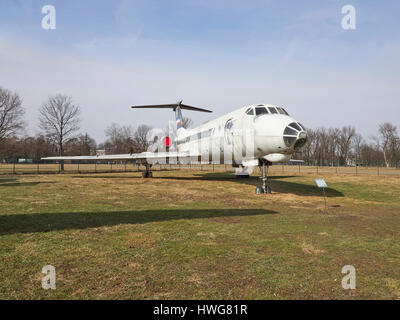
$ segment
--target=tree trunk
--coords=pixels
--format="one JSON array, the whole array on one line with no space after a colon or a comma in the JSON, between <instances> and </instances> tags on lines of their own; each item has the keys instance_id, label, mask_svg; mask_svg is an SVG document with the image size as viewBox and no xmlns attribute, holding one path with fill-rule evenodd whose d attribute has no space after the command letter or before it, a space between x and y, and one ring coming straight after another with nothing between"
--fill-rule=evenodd
<instances>
[{"instance_id":1,"label":"tree trunk","mask_svg":"<svg viewBox=\"0 0 400 320\"><path fill-rule=\"evenodd\" d=\"M384 149L383 152L384 160L386 167L389 167L389 163L387 157L386 152Z\"/></svg>"}]
</instances>

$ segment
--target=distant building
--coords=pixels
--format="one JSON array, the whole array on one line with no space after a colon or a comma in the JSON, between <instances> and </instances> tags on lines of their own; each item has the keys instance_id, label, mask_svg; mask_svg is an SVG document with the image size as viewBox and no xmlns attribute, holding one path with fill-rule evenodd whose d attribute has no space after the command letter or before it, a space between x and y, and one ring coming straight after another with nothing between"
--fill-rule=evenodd
<instances>
[{"instance_id":1,"label":"distant building","mask_svg":"<svg viewBox=\"0 0 400 320\"><path fill-rule=\"evenodd\" d=\"M32 159L26 158L28 159L23 158L19 158L18 161L18 163L32 163Z\"/></svg>"},{"instance_id":2,"label":"distant building","mask_svg":"<svg viewBox=\"0 0 400 320\"><path fill-rule=\"evenodd\" d=\"M104 149L97 149L96 152L96 156L102 156L106 155L106 150Z\"/></svg>"},{"instance_id":3,"label":"distant building","mask_svg":"<svg viewBox=\"0 0 400 320\"><path fill-rule=\"evenodd\" d=\"M361 160L354 158L350 158L352 159L347 159L346 164L348 166L362 166L363 164Z\"/></svg>"}]
</instances>

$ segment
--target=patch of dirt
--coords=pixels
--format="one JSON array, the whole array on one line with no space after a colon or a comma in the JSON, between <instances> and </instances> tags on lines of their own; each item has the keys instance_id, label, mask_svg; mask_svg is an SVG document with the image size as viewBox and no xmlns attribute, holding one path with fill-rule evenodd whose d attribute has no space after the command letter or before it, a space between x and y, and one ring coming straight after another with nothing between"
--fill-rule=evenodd
<instances>
[{"instance_id":1,"label":"patch of dirt","mask_svg":"<svg viewBox=\"0 0 400 320\"><path fill-rule=\"evenodd\" d=\"M135 269L141 266L141 264L139 263L131 262L133 263L129 263L129 265L128 265L130 269Z\"/></svg>"},{"instance_id":2,"label":"patch of dirt","mask_svg":"<svg viewBox=\"0 0 400 320\"><path fill-rule=\"evenodd\" d=\"M221 223L225 223L229 224L240 223L241 220L237 218L229 217L219 217L217 218L212 218L206 219L209 221Z\"/></svg>"},{"instance_id":3,"label":"patch of dirt","mask_svg":"<svg viewBox=\"0 0 400 320\"><path fill-rule=\"evenodd\" d=\"M187 281L193 283L197 286L201 285L202 282L200 277L197 275L193 275L189 277L188 277Z\"/></svg>"},{"instance_id":4,"label":"patch of dirt","mask_svg":"<svg viewBox=\"0 0 400 320\"><path fill-rule=\"evenodd\" d=\"M216 237L217 236L213 233L211 232L206 233L200 232L196 234L198 235L196 236L204 237L212 239L215 239Z\"/></svg>"},{"instance_id":5,"label":"patch of dirt","mask_svg":"<svg viewBox=\"0 0 400 320\"><path fill-rule=\"evenodd\" d=\"M301 246L303 252L307 254L311 254L318 255L323 253L326 251L319 249L315 248L313 245L309 244L303 242Z\"/></svg>"},{"instance_id":6,"label":"patch of dirt","mask_svg":"<svg viewBox=\"0 0 400 320\"><path fill-rule=\"evenodd\" d=\"M396 295L397 295L397 299L400 299L400 280L398 279L389 278L385 278L384 281L386 286Z\"/></svg>"}]
</instances>

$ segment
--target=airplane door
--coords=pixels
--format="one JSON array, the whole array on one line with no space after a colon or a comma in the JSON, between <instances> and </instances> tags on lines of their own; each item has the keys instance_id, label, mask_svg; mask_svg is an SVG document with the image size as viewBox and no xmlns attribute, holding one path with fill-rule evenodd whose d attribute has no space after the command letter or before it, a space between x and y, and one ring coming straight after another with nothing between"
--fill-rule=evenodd
<instances>
[{"instance_id":1,"label":"airplane door","mask_svg":"<svg viewBox=\"0 0 400 320\"><path fill-rule=\"evenodd\" d=\"M243 157L247 157L250 155L254 155L254 116L254 111L250 112L252 113L245 113L242 118L241 120L241 124L242 134L241 134L242 152ZM248 149L246 152L246 148Z\"/></svg>"},{"instance_id":2,"label":"airplane door","mask_svg":"<svg viewBox=\"0 0 400 320\"><path fill-rule=\"evenodd\" d=\"M225 145L226 151L225 149L225 154L230 154L231 156L235 155L235 158L236 162L241 162L242 150L242 137L240 127L240 123L241 122L236 119L230 119L226 121L224 133ZM241 159L236 159L238 157Z\"/></svg>"},{"instance_id":3,"label":"airplane door","mask_svg":"<svg viewBox=\"0 0 400 320\"><path fill-rule=\"evenodd\" d=\"M233 121L234 120L230 119L226 121L224 128L224 138L223 155L224 163L228 164L231 163L232 159L232 155L233 147L232 149L233 137Z\"/></svg>"},{"instance_id":4,"label":"airplane door","mask_svg":"<svg viewBox=\"0 0 400 320\"><path fill-rule=\"evenodd\" d=\"M233 121L234 120L230 119L226 122L224 129L225 144L229 146L231 146L233 141Z\"/></svg>"},{"instance_id":5,"label":"airplane door","mask_svg":"<svg viewBox=\"0 0 400 320\"><path fill-rule=\"evenodd\" d=\"M242 119L238 118L240 119L236 119L233 121L232 140L233 145L234 159L235 159L237 163L241 163L243 155L243 150L242 133L243 129L242 124Z\"/></svg>"}]
</instances>

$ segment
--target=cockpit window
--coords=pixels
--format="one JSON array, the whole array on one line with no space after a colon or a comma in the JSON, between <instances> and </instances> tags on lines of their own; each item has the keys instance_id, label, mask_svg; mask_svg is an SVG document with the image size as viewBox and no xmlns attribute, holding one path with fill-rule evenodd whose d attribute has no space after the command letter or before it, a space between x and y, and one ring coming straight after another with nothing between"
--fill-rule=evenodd
<instances>
[{"instance_id":1,"label":"cockpit window","mask_svg":"<svg viewBox=\"0 0 400 320\"><path fill-rule=\"evenodd\" d=\"M297 129L298 131L302 131L302 129L297 123L293 122L294 123L290 123L289 126L291 126L293 128Z\"/></svg>"},{"instance_id":2,"label":"cockpit window","mask_svg":"<svg viewBox=\"0 0 400 320\"><path fill-rule=\"evenodd\" d=\"M303 130L306 131L305 127L304 127L302 124L298 123Z\"/></svg>"},{"instance_id":3,"label":"cockpit window","mask_svg":"<svg viewBox=\"0 0 400 320\"><path fill-rule=\"evenodd\" d=\"M280 108L284 111L285 114L289 116L289 115L285 109L284 108Z\"/></svg>"},{"instance_id":4,"label":"cockpit window","mask_svg":"<svg viewBox=\"0 0 400 320\"><path fill-rule=\"evenodd\" d=\"M268 113L265 107L257 107L255 108L256 110L256 115L268 114L266 113Z\"/></svg>"},{"instance_id":5,"label":"cockpit window","mask_svg":"<svg viewBox=\"0 0 400 320\"><path fill-rule=\"evenodd\" d=\"M277 109L280 115L281 114L286 114L282 108L278 107L277 108Z\"/></svg>"},{"instance_id":6,"label":"cockpit window","mask_svg":"<svg viewBox=\"0 0 400 320\"><path fill-rule=\"evenodd\" d=\"M278 113L276 109L273 107L268 107L268 108L270 112L270 113L275 114L277 114Z\"/></svg>"},{"instance_id":7,"label":"cockpit window","mask_svg":"<svg viewBox=\"0 0 400 320\"><path fill-rule=\"evenodd\" d=\"M297 132L293 129L289 127L286 127L284 131L284 134L287 135L293 135L297 136Z\"/></svg>"},{"instance_id":8,"label":"cockpit window","mask_svg":"<svg viewBox=\"0 0 400 320\"><path fill-rule=\"evenodd\" d=\"M249 108L246 110L246 114L250 115L254 115L254 113L253 108Z\"/></svg>"}]
</instances>

